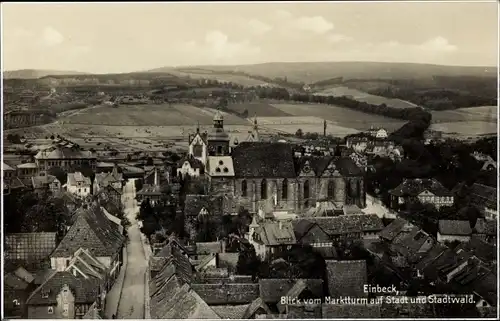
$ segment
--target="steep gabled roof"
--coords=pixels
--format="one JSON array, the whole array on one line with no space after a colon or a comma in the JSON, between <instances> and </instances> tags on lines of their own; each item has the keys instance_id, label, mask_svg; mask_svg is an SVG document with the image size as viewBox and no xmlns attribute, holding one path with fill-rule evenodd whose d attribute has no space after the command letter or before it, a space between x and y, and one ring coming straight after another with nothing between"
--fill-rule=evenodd
<instances>
[{"instance_id":1,"label":"steep gabled roof","mask_svg":"<svg viewBox=\"0 0 500 321\"><path fill-rule=\"evenodd\" d=\"M120 251L125 240L124 236L120 234L118 226L109 220L103 212L100 207L93 205L89 208L80 208L75 214L77 218L75 222L71 227L57 248L51 255L51 257L68 257L81 248L88 249L93 256L98 257L112 257Z\"/></svg>"},{"instance_id":2,"label":"steep gabled roof","mask_svg":"<svg viewBox=\"0 0 500 321\"><path fill-rule=\"evenodd\" d=\"M404 179L400 185L393 189L389 191L390 194L401 197L410 196L414 197L425 191L428 191L437 196L453 196L451 192L442 185L441 183L434 179Z\"/></svg>"}]
</instances>

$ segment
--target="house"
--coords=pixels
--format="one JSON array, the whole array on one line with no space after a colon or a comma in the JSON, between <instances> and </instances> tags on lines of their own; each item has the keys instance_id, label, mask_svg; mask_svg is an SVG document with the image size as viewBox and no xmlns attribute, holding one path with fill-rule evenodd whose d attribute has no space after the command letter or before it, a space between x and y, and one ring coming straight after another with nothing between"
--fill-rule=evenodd
<instances>
[{"instance_id":1,"label":"house","mask_svg":"<svg viewBox=\"0 0 500 321\"><path fill-rule=\"evenodd\" d=\"M255 247L256 253L261 259L265 259L280 252L290 249L293 245L297 244L297 240L296 240L293 226L291 222L286 222L280 221L276 222L272 221L265 221L258 224L254 216L254 218L249 228L249 232L246 237L249 242Z\"/></svg>"},{"instance_id":2,"label":"house","mask_svg":"<svg viewBox=\"0 0 500 321\"><path fill-rule=\"evenodd\" d=\"M211 220L215 224L220 224L222 219L224 205L223 200L224 198L220 196L200 195L188 194L186 196L184 209L185 223L186 230L188 233L190 241L196 239L197 231L197 225L200 220L205 219Z\"/></svg>"},{"instance_id":3,"label":"house","mask_svg":"<svg viewBox=\"0 0 500 321\"><path fill-rule=\"evenodd\" d=\"M49 192L55 195L59 193L62 189L61 182L54 176L48 174L44 172L40 172L38 176L35 176L31 178L34 191L38 193Z\"/></svg>"},{"instance_id":4,"label":"house","mask_svg":"<svg viewBox=\"0 0 500 321\"><path fill-rule=\"evenodd\" d=\"M375 214L355 214L351 215L345 215L329 217L302 218L298 220L308 220L306 221L317 223L321 229L329 235L332 241L335 241L347 239L378 239L378 234L384 227L381 219Z\"/></svg>"},{"instance_id":5,"label":"house","mask_svg":"<svg viewBox=\"0 0 500 321\"><path fill-rule=\"evenodd\" d=\"M160 251L150 258L149 265L149 269L151 280L155 279L156 275L163 270L166 265L171 265L175 267L184 273L185 278L191 280L193 273L193 268L189 260L188 255L184 246L180 244L176 238L170 238L169 242L163 247Z\"/></svg>"},{"instance_id":6,"label":"house","mask_svg":"<svg viewBox=\"0 0 500 321\"><path fill-rule=\"evenodd\" d=\"M136 194L136 198L139 203L140 203L145 200L149 200L149 202L153 205L159 201L160 201L163 194L161 192L161 187L159 186L153 185L149 185L145 184Z\"/></svg>"},{"instance_id":7,"label":"house","mask_svg":"<svg viewBox=\"0 0 500 321\"><path fill-rule=\"evenodd\" d=\"M242 319L254 319L263 318L263 316L272 314L272 312L268 305L263 300L260 296L253 301L252 301L243 314Z\"/></svg>"},{"instance_id":8,"label":"house","mask_svg":"<svg viewBox=\"0 0 500 321\"><path fill-rule=\"evenodd\" d=\"M186 158L182 159L178 162L177 169L177 175L184 178L187 175L191 177L198 177L204 174L204 164L198 159L193 156L187 156Z\"/></svg>"},{"instance_id":9,"label":"house","mask_svg":"<svg viewBox=\"0 0 500 321\"><path fill-rule=\"evenodd\" d=\"M5 234L4 253L4 264L8 264L16 266L22 266L31 272L43 269L50 265L49 260L50 262L49 256L56 247L56 232L36 232L34 233L11 233Z\"/></svg>"},{"instance_id":10,"label":"house","mask_svg":"<svg viewBox=\"0 0 500 321\"><path fill-rule=\"evenodd\" d=\"M77 172L73 173L68 173L67 178L67 182L65 186L64 186L68 192L81 198L85 198L91 194L91 180L89 177L85 177L81 172Z\"/></svg>"},{"instance_id":11,"label":"house","mask_svg":"<svg viewBox=\"0 0 500 321\"><path fill-rule=\"evenodd\" d=\"M303 279L299 279L286 293L283 297L290 298L294 298L302 301L312 299L321 302L323 298L317 290L315 294L316 289L312 286L311 282L307 282L307 281ZM283 303L280 301L277 305L279 313L286 313L288 316L291 306L298 304L296 303Z\"/></svg>"},{"instance_id":12,"label":"house","mask_svg":"<svg viewBox=\"0 0 500 321\"><path fill-rule=\"evenodd\" d=\"M53 146L39 152L35 155L35 163L37 167L42 170L47 170L53 167L59 167L65 170L70 170L75 167L82 166L88 166L93 169L95 169L96 163L96 156L90 151L85 151L81 149L75 144L68 141L61 141Z\"/></svg>"},{"instance_id":13,"label":"house","mask_svg":"<svg viewBox=\"0 0 500 321\"><path fill-rule=\"evenodd\" d=\"M114 280L118 275L122 263L123 249L125 238L120 232L119 225L108 219L100 207L95 204L85 205L75 213L76 218L74 223L51 255L51 268L59 271L63 271L67 268L76 252L80 249L88 250L91 255L96 258L108 269L110 277Z\"/></svg>"},{"instance_id":14,"label":"house","mask_svg":"<svg viewBox=\"0 0 500 321\"><path fill-rule=\"evenodd\" d=\"M4 274L3 280L4 290L4 316L9 319L16 318L27 318L27 310L26 301L29 295L34 289L34 279L33 275L20 266L18 269Z\"/></svg>"},{"instance_id":15,"label":"house","mask_svg":"<svg viewBox=\"0 0 500 321\"><path fill-rule=\"evenodd\" d=\"M103 282L101 278L90 273L78 274L73 274L69 271L54 271L50 277L33 292L27 300L28 314L28 319L80 319L87 313L96 302L99 308L102 304Z\"/></svg>"},{"instance_id":16,"label":"house","mask_svg":"<svg viewBox=\"0 0 500 321\"><path fill-rule=\"evenodd\" d=\"M465 242L469 241L471 236L472 232L469 221L459 220L439 220L438 226L437 239L440 242L446 242L444 241L452 242L454 241Z\"/></svg>"},{"instance_id":17,"label":"house","mask_svg":"<svg viewBox=\"0 0 500 321\"><path fill-rule=\"evenodd\" d=\"M320 298L324 297L323 283L324 283L322 279L295 279L297 280L289 279L259 279L260 297L262 301L270 306L280 303L282 297L286 296L287 293L297 293L297 295L304 295L313 298Z\"/></svg>"},{"instance_id":18,"label":"house","mask_svg":"<svg viewBox=\"0 0 500 321\"><path fill-rule=\"evenodd\" d=\"M318 223L305 220L293 220L292 223L297 243L311 246L314 248L320 248L327 247L325 248L333 247L333 243L331 237L320 227Z\"/></svg>"},{"instance_id":19,"label":"house","mask_svg":"<svg viewBox=\"0 0 500 321\"><path fill-rule=\"evenodd\" d=\"M346 146L347 148L351 148L355 151L359 153L363 153L366 149L368 147L369 141L367 137L351 136L346 139Z\"/></svg>"},{"instance_id":20,"label":"house","mask_svg":"<svg viewBox=\"0 0 500 321\"><path fill-rule=\"evenodd\" d=\"M191 284L193 277L193 271L188 258L182 255L176 255L175 258L171 256L158 273L151 280L149 284L150 304L150 316L154 319L188 319L193 318L216 319L220 319L219 315L191 288Z\"/></svg>"},{"instance_id":21,"label":"house","mask_svg":"<svg viewBox=\"0 0 500 321\"><path fill-rule=\"evenodd\" d=\"M469 241L464 243L459 244L455 249L455 251L457 254L461 251L465 251L475 256L486 264L488 265L492 265L496 264L497 260L497 253L496 244L488 243L479 237L474 234Z\"/></svg>"},{"instance_id":22,"label":"house","mask_svg":"<svg viewBox=\"0 0 500 321\"><path fill-rule=\"evenodd\" d=\"M93 185L93 190L94 194L103 188L109 186L113 187L116 191L122 192L123 184L124 180L123 177L123 173L118 171L118 166L114 165L111 172L99 173L95 174L95 179Z\"/></svg>"},{"instance_id":23,"label":"house","mask_svg":"<svg viewBox=\"0 0 500 321\"><path fill-rule=\"evenodd\" d=\"M96 196L98 200L105 203L105 204L109 202L113 204L113 207L118 208L121 206L122 202L122 192L123 191L115 189L112 185L108 185L103 188L99 190L95 196Z\"/></svg>"},{"instance_id":24,"label":"house","mask_svg":"<svg viewBox=\"0 0 500 321\"><path fill-rule=\"evenodd\" d=\"M477 220L472 232L472 236L473 235L477 237L490 244L496 244L497 238L497 222L492 220L488 220L481 218L477 219Z\"/></svg>"},{"instance_id":25,"label":"house","mask_svg":"<svg viewBox=\"0 0 500 321\"><path fill-rule=\"evenodd\" d=\"M348 296L360 298L367 297L368 293L364 291L364 287L367 283L367 270L366 261L362 260L343 261L331 260L326 260L327 280L330 297L335 298Z\"/></svg>"},{"instance_id":26,"label":"house","mask_svg":"<svg viewBox=\"0 0 500 321\"><path fill-rule=\"evenodd\" d=\"M339 304L323 303L322 306L322 318L325 319L374 319L381 318L381 309L379 305L365 304L351 304L345 305Z\"/></svg>"},{"instance_id":27,"label":"house","mask_svg":"<svg viewBox=\"0 0 500 321\"><path fill-rule=\"evenodd\" d=\"M367 133L371 136L378 139L385 139L388 137L388 133L386 129L382 128L376 128L372 126L371 126L370 130Z\"/></svg>"},{"instance_id":28,"label":"house","mask_svg":"<svg viewBox=\"0 0 500 321\"><path fill-rule=\"evenodd\" d=\"M38 174L40 170L36 163L21 163L16 166L17 170L17 176L21 179L30 178L33 176L39 175Z\"/></svg>"},{"instance_id":29,"label":"house","mask_svg":"<svg viewBox=\"0 0 500 321\"><path fill-rule=\"evenodd\" d=\"M475 183L470 187L468 193L470 196L471 202L485 217L487 219L496 220L498 219L497 198L497 188L496 188L481 184Z\"/></svg>"},{"instance_id":30,"label":"house","mask_svg":"<svg viewBox=\"0 0 500 321\"><path fill-rule=\"evenodd\" d=\"M451 206L454 202L453 194L441 184L441 183L434 179L404 179L400 185L389 191L391 206L392 209L398 209L408 202L418 201L422 203L429 203L435 205L437 209L442 206Z\"/></svg>"}]
</instances>

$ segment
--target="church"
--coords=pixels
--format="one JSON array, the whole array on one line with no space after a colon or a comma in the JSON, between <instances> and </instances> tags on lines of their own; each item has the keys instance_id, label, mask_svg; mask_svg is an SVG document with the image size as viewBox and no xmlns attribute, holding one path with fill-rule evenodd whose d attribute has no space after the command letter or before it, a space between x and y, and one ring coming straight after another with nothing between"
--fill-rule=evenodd
<instances>
[{"instance_id":1,"label":"church","mask_svg":"<svg viewBox=\"0 0 500 321\"><path fill-rule=\"evenodd\" d=\"M189 145L188 158L193 159L204 165L203 174L207 180L210 195L223 197L226 203L232 204L228 207L235 214L241 205L252 213L256 213L260 210L267 212L280 212L303 213L321 202L330 201L339 209L346 205L356 205L360 208L366 207L366 200L364 170L358 167L352 159L348 157L325 156L317 157L295 157L291 144L284 142L261 142L259 136L257 118L253 120L253 127L245 141L239 142L232 140L229 134L224 131L224 117L218 110L213 119L213 127L210 132L201 133L198 126L195 134L189 137Z\"/></svg>"}]
</instances>

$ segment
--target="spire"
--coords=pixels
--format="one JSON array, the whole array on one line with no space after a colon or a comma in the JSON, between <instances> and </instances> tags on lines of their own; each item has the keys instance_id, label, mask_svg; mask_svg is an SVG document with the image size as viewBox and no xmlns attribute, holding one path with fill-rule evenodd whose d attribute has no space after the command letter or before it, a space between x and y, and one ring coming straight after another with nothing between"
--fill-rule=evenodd
<instances>
[{"instance_id":1,"label":"spire","mask_svg":"<svg viewBox=\"0 0 500 321\"><path fill-rule=\"evenodd\" d=\"M197 122L196 133L198 133L199 135L200 129L200 122L199 121Z\"/></svg>"},{"instance_id":2,"label":"spire","mask_svg":"<svg viewBox=\"0 0 500 321\"><path fill-rule=\"evenodd\" d=\"M258 128L257 118L257 114L255 112L254 119L254 129L257 130Z\"/></svg>"},{"instance_id":3,"label":"spire","mask_svg":"<svg viewBox=\"0 0 500 321\"><path fill-rule=\"evenodd\" d=\"M255 228L259 227L259 226L256 219L256 215L253 215L252 220L252 221L249 227L251 228Z\"/></svg>"}]
</instances>

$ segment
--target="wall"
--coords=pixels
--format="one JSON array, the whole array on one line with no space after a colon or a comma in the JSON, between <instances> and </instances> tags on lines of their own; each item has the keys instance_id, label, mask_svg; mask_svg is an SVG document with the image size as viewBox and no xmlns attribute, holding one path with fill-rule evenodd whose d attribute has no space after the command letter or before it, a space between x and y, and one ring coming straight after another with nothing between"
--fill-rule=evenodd
<instances>
[{"instance_id":1,"label":"wall","mask_svg":"<svg viewBox=\"0 0 500 321\"><path fill-rule=\"evenodd\" d=\"M438 242L443 242L447 241L452 242L456 240L456 241L463 242L467 242L470 240L470 236L463 236L447 235L443 235L438 232L437 234L437 238Z\"/></svg>"}]
</instances>

